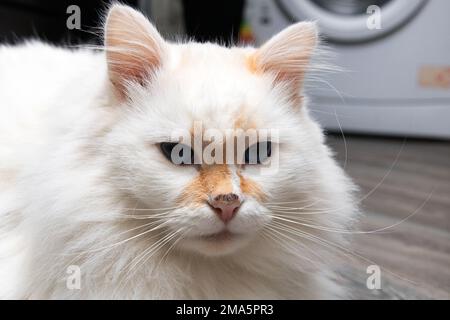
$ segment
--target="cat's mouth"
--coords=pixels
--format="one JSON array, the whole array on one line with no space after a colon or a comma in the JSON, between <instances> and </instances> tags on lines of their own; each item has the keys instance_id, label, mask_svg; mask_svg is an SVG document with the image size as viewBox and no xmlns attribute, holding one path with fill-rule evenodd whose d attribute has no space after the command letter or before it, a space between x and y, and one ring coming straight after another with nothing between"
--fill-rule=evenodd
<instances>
[{"instance_id":1,"label":"cat's mouth","mask_svg":"<svg viewBox=\"0 0 450 320\"><path fill-rule=\"evenodd\" d=\"M218 232L205 235L199 235L192 237L186 241L182 244L189 248L193 249L209 256L221 256L233 253L242 247L247 243L248 238L246 234L242 233L233 232L225 228Z\"/></svg>"},{"instance_id":2,"label":"cat's mouth","mask_svg":"<svg viewBox=\"0 0 450 320\"><path fill-rule=\"evenodd\" d=\"M221 231L220 232L208 235L198 237L201 239L206 241L210 241L219 242L228 241L236 239L236 238L240 236L236 233L231 232L228 230L225 229Z\"/></svg>"}]
</instances>

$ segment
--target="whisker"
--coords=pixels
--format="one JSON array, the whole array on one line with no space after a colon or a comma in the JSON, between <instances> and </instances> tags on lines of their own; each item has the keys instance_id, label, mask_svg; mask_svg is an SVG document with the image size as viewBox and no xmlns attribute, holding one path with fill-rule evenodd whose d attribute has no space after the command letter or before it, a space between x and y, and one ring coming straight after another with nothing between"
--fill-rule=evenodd
<instances>
[{"instance_id":1,"label":"whisker","mask_svg":"<svg viewBox=\"0 0 450 320\"><path fill-rule=\"evenodd\" d=\"M430 200L432 196L433 192L431 192L425 200L410 214L404 218L399 221L388 226L372 230L363 231L357 230L348 230L342 229L332 228L325 226L319 226L314 224L310 224L304 223L290 219L291 218L301 220L301 218L293 216L284 216L277 214L273 215L273 218L300 225L307 227L313 228L324 231L340 233L347 234L371 234L380 232L395 227L416 215L426 204Z\"/></svg>"},{"instance_id":2,"label":"whisker","mask_svg":"<svg viewBox=\"0 0 450 320\"><path fill-rule=\"evenodd\" d=\"M298 250L293 246L294 245L288 244L287 240L282 240L281 236L290 240L294 241L298 244L295 240L285 234L274 229L269 227L263 230L267 230L267 235L271 237L271 239L275 241L279 241L280 244L286 246L294 252ZM304 258L316 267L317 267L317 262L316 262L311 259L307 257L303 256L303 258ZM303 248L309 250L307 251L312 252L312 250L306 246L302 244L300 244Z\"/></svg>"},{"instance_id":3,"label":"whisker","mask_svg":"<svg viewBox=\"0 0 450 320\"><path fill-rule=\"evenodd\" d=\"M381 265L365 257L360 254L335 243L314 235L310 233L298 230L288 226L278 223L274 223L272 226L286 232L290 232L290 233L309 240L313 242L321 245L329 249L338 249L342 251L338 251L348 257L358 258L368 263L382 266ZM384 270L394 276L400 279L417 285L417 283L411 280L401 276L383 267Z\"/></svg>"},{"instance_id":4,"label":"whisker","mask_svg":"<svg viewBox=\"0 0 450 320\"><path fill-rule=\"evenodd\" d=\"M264 205L273 205L288 204L295 203L308 202L308 203L312 200L316 200L317 202L322 201L324 201L324 199L319 198L316 198L312 199L305 199L294 201L276 202L263 202Z\"/></svg>"},{"instance_id":5,"label":"whisker","mask_svg":"<svg viewBox=\"0 0 450 320\"><path fill-rule=\"evenodd\" d=\"M133 259L124 267L127 271L123 279L121 279L125 281L123 284L124 286L129 280L133 272L142 260L142 265L155 253L172 239L177 235L177 233L181 231L181 229L171 233L164 236L149 247L143 251L143 252ZM122 280L120 284L119 282L119 287L121 286Z\"/></svg>"},{"instance_id":6,"label":"whisker","mask_svg":"<svg viewBox=\"0 0 450 320\"><path fill-rule=\"evenodd\" d=\"M183 207L181 206L175 206L175 207L157 208L120 208L124 210L142 211L152 211L169 210L173 210Z\"/></svg>"},{"instance_id":7,"label":"whisker","mask_svg":"<svg viewBox=\"0 0 450 320\"><path fill-rule=\"evenodd\" d=\"M170 251L174 248L179 241L182 240L185 235L189 232L190 228L186 228L184 232L182 234L178 235L178 239L174 240L171 246L167 249L165 253L162 257L160 261L157 265L155 269L158 270L160 264L164 262L164 259L168 256Z\"/></svg>"}]
</instances>

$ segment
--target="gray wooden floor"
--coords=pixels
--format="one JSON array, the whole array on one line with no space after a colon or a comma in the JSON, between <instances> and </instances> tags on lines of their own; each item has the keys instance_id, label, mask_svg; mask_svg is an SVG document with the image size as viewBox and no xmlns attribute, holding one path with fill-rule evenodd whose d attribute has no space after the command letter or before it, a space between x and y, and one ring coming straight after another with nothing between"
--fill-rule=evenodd
<instances>
[{"instance_id":1,"label":"gray wooden floor","mask_svg":"<svg viewBox=\"0 0 450 320\"><path fill-rule=\"evenodd\" d=\"M359 196L364 214L359 225L353 228L360 230L374 230L394 225L390 228L379 232L353 235L353 249L362 257L349 259L348 264L341 267L339 273L344 284L353 288L355 298L368 299L450 299L450 142L407 139L389 139L376 137L346 136L347 152L341 135L328 135L328 144L335 152L338 160L361 189ZM375 264L381 267L381 290L369 290L366 285L367 274L366 269L369 264Z\"/></svg>"}]
</instances>

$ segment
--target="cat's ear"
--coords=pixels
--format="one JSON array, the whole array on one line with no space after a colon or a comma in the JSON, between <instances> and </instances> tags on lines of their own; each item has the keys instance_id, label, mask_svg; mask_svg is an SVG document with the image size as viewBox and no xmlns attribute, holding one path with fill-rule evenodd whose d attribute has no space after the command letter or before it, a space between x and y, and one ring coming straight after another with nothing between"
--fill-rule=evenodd
<instances>
[{"instance_id":1,"label":"cat's ear","mask_svg":"<svg viewBox=\"0 0 450 320\"><path fill-rule=\"evenodd\" d=\"M166 44L164 40L153 25L149 22L147 18L139 12L129 7L122 5L114 5L109 11L106 21L105 28L105 43L109 77L119 96L122 98L126 97L127 84L131 82L135 82L143 84L162 64L166 50Z\"/></svg>"},{"instance_id":2,"label":"cat's ear","mask_svg":"<svg viewBox=\"0 0 450 320\"><path fill-rule=\"evenodd\" d=\"M291 99L301 99L300 94L305 72L308 67L311 57L318 41L318 34L315 22L301 22L290 26L274 36L264 44L253 54L252 59L253 68L261 72L269 72L274 74L276 82L282 81L286 83L287 93Z\"/></svg>"}]
</instances>

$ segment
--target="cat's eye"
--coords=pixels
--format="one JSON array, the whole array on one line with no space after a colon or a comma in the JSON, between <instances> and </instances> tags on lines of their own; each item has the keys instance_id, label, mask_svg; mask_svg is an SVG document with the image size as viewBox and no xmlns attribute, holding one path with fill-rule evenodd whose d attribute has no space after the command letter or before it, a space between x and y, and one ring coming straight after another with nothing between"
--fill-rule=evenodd
<instances>
[{"instance_id":1,"label":"cat's eye","mask_svg":"<svg viewBox=\"0 0 450 320\"><path fill-rule=\"evenodd\" d=\"M260 164L265 163L268 158L271 157L272 150L271 141L262 141L264 142L259 142L252 145L246 149L244 156L244 160L245 164Z\"/></svg>"},{"instance_id":2,"label":"cat's eye","mask_svg":"<svg viewBox=\"0 0 450 320\"><path fill-rule=\"evenodd\" d=\"M163 155L170 161L174 164L179 165L187 165L194 164L194 153L192 149L188 146L184 144L178 143L168 142L160 143L160 148Z\"/></svg>"}]
</instances>

